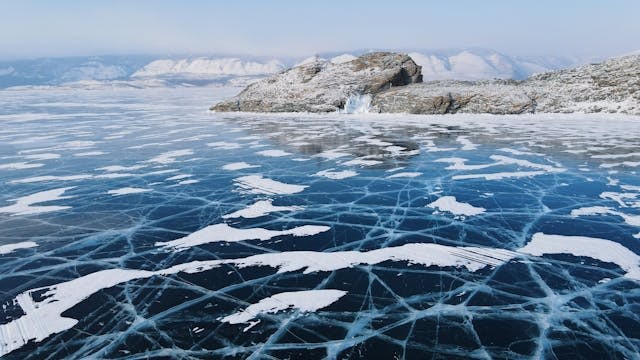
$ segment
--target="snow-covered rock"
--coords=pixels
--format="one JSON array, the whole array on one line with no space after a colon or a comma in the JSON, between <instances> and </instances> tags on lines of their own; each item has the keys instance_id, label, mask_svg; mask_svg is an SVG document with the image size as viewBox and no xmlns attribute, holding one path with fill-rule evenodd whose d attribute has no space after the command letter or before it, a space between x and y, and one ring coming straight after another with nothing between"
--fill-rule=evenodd
<instances>
[{"instance_id":1,"label":"snow-covered rock","mask_svg":"<svg viewBox=\"0 0 640 360\"><path fill-rule=\"evenodd\" d=\"M318 59L290 69L251 85L234 98L211 107L215 111L287 112L295 111L328 112L343 110L350 97L360 95L371 95L393 86L400 86L422 81L419 66L407 55L385 52L378 52L364 55L350 61L339 63Z\"/></svg>"},{"instance_id":2,"label":"snow-covered rock","mask_svg":"<svg viewBox=\"0 0 640 360\"><path fill-rule=\"evenodd\" d=\"M503 80L488 80L471 82L459 81L437 81L389 89L373 97L369 112L397 112L421 114L472 113L510 114L540 112L550 113L591 112L603 112L640 114L640 56L636 55L611 59L599 64L592 64L570 69L551 72L535 75L523 81Z\"/></svg>"},{"instance_id":3,"label":"snow-covered rock","mask_svg":"<svg viewBox=\"0 0 640 360\"><path fill-rule=\"evenodd\" d=\"M603 112L640 114L640 54L611 59L602 63L534 75L526 80L434 81L421 83L421 67L408 56L394 53L371 53L349 61L337 64L319 59L293 68L251 85L233 99L215 105L211 109L217 111L287 112L303 111L312 112L344 111L357 98L358 108L370 112L428 114L467 113L514 114L540 112L550 113L587 112ZM464 52L453 57L445 64L434 57L428 59L427 70L434 74L450 68L469 73L473 68L479 76L487 76L501 68L505 76L517 70L507 59L494 54L483 58L468 52ZM361 104L365 97L368 104Z\"/></svg>"},{"instance_id":4,"label":"snow-covered rock","mask_svg":"<svg viewBox=\"0 0 640 360\"><path fill-rule=\"evenodd\" d=\"M353 55L349 54L341 54L343 55L336 56L332 58L331 58L330 62L334 64L340 64L344 63L349 62L356 59L357 57Z\"/></svg>"}]
</instances>

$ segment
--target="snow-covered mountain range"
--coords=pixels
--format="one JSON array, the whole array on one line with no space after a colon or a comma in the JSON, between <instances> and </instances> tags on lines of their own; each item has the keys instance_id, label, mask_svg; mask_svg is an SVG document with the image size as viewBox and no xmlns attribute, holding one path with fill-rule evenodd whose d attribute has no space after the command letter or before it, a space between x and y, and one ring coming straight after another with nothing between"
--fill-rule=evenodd
<instances>
[{"instance_id":1,"label":"snow-covered mountain range","mask_svg":"<svg viewBox=\"0 0 640 360\"><path fill-rule=\"evenodd\" d=\"M321 54L307 59L287 58L279 59L245 58L222 56L192 57L160 57L148 55L53 58L9 61L0 62L0 88L20 86L52 86L91 87L112 86L145 87L207 86L218 85L244 86L263 77L280 71L292 65L301 64L320 58L330 59L334 64L351 60L367 51L357 51L352 54L344 53ZM569 67L583 63L584 59L539 56L526 58L510 56L491 50L483 49L465 49L461 50L431 51L413 51L408 54L421 66L425 81L451 79L455 80L502 79L524 79L532 74Z\"/></svg>"},{"instance_id":2,"label":"snow-covered mountain range","mask_svg":"<svg viewBox=\"0 0 640 360\"><path fill-rule=\"evenodd\" d=\"M168 59L156 60L146 65L131 75L133 77L149 77L175 75L185 74L186 75L210 75L217 76L221 75L244 76L251 76L271 74L283 70L284 66L279 60L273 60L266 62L246 61L236 58L222 58L214 59L201 57L193 59L184 59L174 60Z\"/></svg>"}]
</instances>

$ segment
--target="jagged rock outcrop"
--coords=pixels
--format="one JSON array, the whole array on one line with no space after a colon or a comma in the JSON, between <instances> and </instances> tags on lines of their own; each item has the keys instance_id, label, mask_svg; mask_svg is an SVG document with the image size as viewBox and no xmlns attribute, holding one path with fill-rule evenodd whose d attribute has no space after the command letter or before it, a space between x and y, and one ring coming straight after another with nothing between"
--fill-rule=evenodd
<instances>
[{"instance_id":1,"label":"jagged rock outcrop","mask_svg":"<svg viewBox=\"0 0 640 360\"><path fill-rule=\"evenodd\" d=\"M377 112L429 114L464 113L514 114L540 112L547 113L597 112L623 113L640 115L640 55L611 59L599 64L592 64L570 69L551 72L535 75L523 81L498 80L469 82L455 81L437 81L386 90L376 95L372 101L371 110Z\"/></svg>"},{"instance_id":2,"label":"jagged rock outcrop","mask_svg":"<svg viewBox=\"0 0 640 360\"><path fill-rule=\"evenodd\" d=\"M318 60L289 69L266 79L250 85L237 96L211 107L215 111L283 112L332 112L343 109L349 97L360 94L374 95L379 92L390 87L406 85L422 81L421 69L408 55L385 52L377 52L364 55L350 61L336 64L329 61Z\"/></svg>"},{"instance_id":3,"label":"jagged rock outcrop","mask_svg":"<svg viewBox=\"0 0 640 360\"><path fill-rule=\"evenodd\" d=\"M316 62L291 69L264 81L251 85L235 98L212 107L215 111L245 111L268 112L293 111L328 112L343 109L347 98L356 94L370 94L371 98L370 112L426 114L468 113L513 114L541 112L548 113L597 112L623 113L640 115L640 54L612 59L599 64L592 64L570 69L539 74L522 81L505 80L463 81L438 81L421 83L420 68L408 56L389 53L376 53L366 55L344 64L336 65L324 62Z\"/></svg>"}]
</instances>

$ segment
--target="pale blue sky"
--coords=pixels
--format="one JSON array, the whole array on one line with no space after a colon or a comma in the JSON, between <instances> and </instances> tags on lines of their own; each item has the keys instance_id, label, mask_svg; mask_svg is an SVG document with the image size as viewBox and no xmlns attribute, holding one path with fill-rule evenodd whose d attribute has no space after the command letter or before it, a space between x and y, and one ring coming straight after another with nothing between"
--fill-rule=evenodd
<instances>
[{"instance_id":1,"label":"pale blue sky","mask_svg":"<svg viewBox=\"0 0 640 360\"><path fill-rule=\"evenodd\" d=\"M0 0L0 58L77 55L140 53L168 54L223 53L263 56L303 56L320 52L375 48L380 49L432 49L478 47L492 48L505 53L519 55L557 55L610 56L640 49L640 0L422 0L367 1L327 0L316 1L290 0L238 0L230 1L178 0L173 1L157 0Z\"/></svg>"}]
</instances>

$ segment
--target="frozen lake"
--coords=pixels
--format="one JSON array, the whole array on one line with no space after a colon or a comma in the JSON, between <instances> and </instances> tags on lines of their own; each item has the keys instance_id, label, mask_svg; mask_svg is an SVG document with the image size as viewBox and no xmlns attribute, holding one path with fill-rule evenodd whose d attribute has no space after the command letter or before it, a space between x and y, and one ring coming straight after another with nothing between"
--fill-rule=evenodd
<instances>
[{"instance_id":1,"label":"frozen lake","mask_svg":"<svg viewBox=\"0 0 640 360\"><path fill-rule=\"evenodd\" d=\"M214 101L234 94L238 89L198 89L140 90L0 90L0 355L8 359L92 358L326 358L499 358L522 359L638 358L640 344L640 118L619 115L425 116L395 115L215 114L206 110Z\"/></svg>"}]
</instances>

